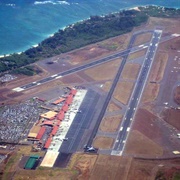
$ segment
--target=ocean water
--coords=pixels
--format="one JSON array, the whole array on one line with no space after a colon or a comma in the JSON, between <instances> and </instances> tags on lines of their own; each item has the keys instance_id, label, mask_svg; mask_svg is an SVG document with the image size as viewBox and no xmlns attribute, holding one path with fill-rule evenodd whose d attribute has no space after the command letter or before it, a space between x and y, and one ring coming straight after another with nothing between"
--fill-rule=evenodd
<instances>
[{"instance_id":1,"label":"ocean water","mask_svg":"<svg viewBox=\"0 0 180 180\"><path fill-rule=\"evenodd\" d=\"M0 55L2 55L17 52L21 52L33 46L54 33L59 29L61 29L68 25L87 18L91 15L104 15L111 12L115 12L120 10L134 7L142 5L157 5L169 7L180 8L180 0L68 0L64 1L56 0L0 0Z\"/></svg>"}]
</instances>

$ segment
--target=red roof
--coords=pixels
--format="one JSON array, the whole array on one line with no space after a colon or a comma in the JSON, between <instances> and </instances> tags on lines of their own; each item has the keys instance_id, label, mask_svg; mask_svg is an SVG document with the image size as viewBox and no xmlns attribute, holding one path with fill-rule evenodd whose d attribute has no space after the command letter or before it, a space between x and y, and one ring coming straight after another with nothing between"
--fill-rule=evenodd
<instances>
[{"instance_id":1,"label":"red roof","mask_svg":"<svg viewBox=\"0 0 180 180\"><path fill-rule=\"evenodd\" d=\"M64 101L65 99L66 98L61 98L57 100L52 103L52 104L56 104L55 105L60 103Z\"/></svg>"},{"instance_id":2,"label":"red roof","mask_svg":"<svg viewBox=\"0 0 180 180\"><path fill-rule=\"evenodd\" d=\"M54 126L52 131L51 134L53 137L55 135L58 129L58 126Z\"/></svg>"},{"instance_id":3,"label":"red roof","mask_svg":"<svg viewBox=\"0 0 180 180\"><path fill-rule=\"evenodd\" d=\"M63 120L64 118L64 111L62 110L58 113L57 118L59 120Z\"/></svg>"},{"instance_id":4,"label":"red roof","mask_svg":"<svg viewBox=\"0 0 180 180\"><path fill-rule=\"evenodd\" d=\"M77 92L77 90L75 89L71 89L70 94L72 94L74 96Z\"/></svg>"},{"instance_id":5,"label":"red roof","mask_svg":"<svg viewBox=\"0 0 180 180\"><path fill-rule=\"evenodd\" d=\"M59 121L55 124L58 126L60 126L61 122L62 121Z\"/></svg>"},{"instance_id":6,"label":"red roof","mask_svg":"<svg viewBox=\"0 0 180 180\"><path fill-rule=\"evenodd\" d=\"M69 95L66 100L66 102L69 106L71 104L73 100L73 96L71 95Z\"/></svg>"},{"instance_id":7,"label":"red roof","mask_svg":"<svg viewBox=\"0 0 180 180\"><path fill-rule=\"evenodd\" d=\"M49 125L53 126L53 121L45 121L44 120L43 125Z\"/></svg>"},{"instance_id":8,"label":"red roof","mask_svg":"<svg viewBox=\"0 0 180 180\"><path fill-rule=\"evenodd\" d=\"M40 140L44 134L46 129L45 127L41 127L41 128L38 133L36 137L36 139L39 139Z\"/></svg>"},{"instance_id":9,"label":"red roof","mask_svg":"<svg viewBox=\"0 0 180 180\"><path fill-rule=\"evenodd\" d=\"M65 104L62 108L64 112L68 111L68 107L69 108L68 104Z\"/></svg>"},{"instance_id":10,"label":"red roof","mask_svg":"<svg viewBox=\"0 0 180 180\"><path fill-rule=\"evenodd\" d=\"M46 142L44 146L44 148L48 149L51 143L52 139L49 137Z\"/></svg>"}]
</instances>

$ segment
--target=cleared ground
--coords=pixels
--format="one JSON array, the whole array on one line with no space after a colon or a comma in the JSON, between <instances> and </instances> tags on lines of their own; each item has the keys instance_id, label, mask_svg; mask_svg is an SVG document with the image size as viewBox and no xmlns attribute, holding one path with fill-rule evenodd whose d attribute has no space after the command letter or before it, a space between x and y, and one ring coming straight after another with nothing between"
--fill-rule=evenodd
<instances>
[{"instance_id":1,"label":"cleared ground","mask_svg":"<svg viewBox=\"0 0 180 180\"><path fill-rule=\"evenodd\" d=\"M134 154L143 156L146 155L152 157L158 156L162 156L163 152L163 149L158 145L141 133L139 131L133 130L130 134L128 140L127 145L126 143L125 150L126 154L132 155Z\"/></svg>"},{"instance_id":2,"label":"cleared ground","mask_svg":"<svg viewBox=\"0 0 180 180\"><path fill-rule=\"evenodd\" d=\"M113 79L116 73L121 62L121 61L122 60L119 59L115 60L111 62L105 63L103 64L87 70L84 72L93 79L97 81L104 80L108 80Z\"/></svg>"},{"instance_id":3,"label":"cleared ground","mask_svg":"<svg viewBox=\"0 0 180 180\"><path fill-rule=\"evenodd\" d=\"M118 116L107 117L103 118L103 119L100 125L100 130L104 132L116 132L118 130L119 124L120 124L122 119L122 115L118 115Z\"/></svg>"},{"instance_id":4,"label":"cleared ground","mask_svg":"<svg viewBox=\"0 0 180 180\"><path fill-rule=\"evenodd\" d=\"M180 86L179 86L175 88L174 93L174 101L178 104L180 105Z\"/></svg>"},{"instance_id":5,"label":"cleared ground","mask_svg":"<svg viewBox=\"0 0 180 180\"><path fill-rule=\"evenodd\" d=\"M152 70L150 74L150 80L153 81L158 82L162 80L164 73L165 68L168 60L168 54L166 53L158 53L156 57L155 58L154 63L152 67Z\"/></svg>"},{"instance_id":6,"label":"cleared ground","mask_svg":"<svg viewBox=\"0 0 180 180\"><path fill-rule=\"evenodd\" d=\"M88 179L92 180L96 180L94 179L101 180L126 180L127 178L129 169L131 162L132 159L127 157L110 156L106 155L99 155L92 172L90 178Z\"/></svg>"},{"instance_id":7,"label":"cleared ground","mask_svg":"<svg viewBox=\"0 0 180 180\"><path fill-rule=\"evenodd\" d=\"M142 34L137 37L139 38L136 38L134 45L135 46L143 44L150 41L152 37L152 34L150 33L144 33L146 34Z\"/></svg>"},{"instance_id":8,"label":"cleared ground","mask_svg":"<svg viewBox=\"0 0 180 180\"><path fill-rule=\"evenodd\" d=\"M104 91L108 92L110 90L112 83L112 81L109 81L105 82L102 88Z\"/></svg>"},{"instance_id":9,"label":"cleared ground","mask_svg":"<svg viewBox=\"0 0 180 180\"><path fill-rule=\"evenodd\" d=\"M122 81L118 83L115 90L114 95L113 93L114 98L124 104L127 104L131 94L134 84L133 82L123 81Z\"/></svg>"},{"instance_id":10,"label":"cleared ground","mask_svg":"<svg viewBox=\"0 0 180 180\"><path fill-rule=\"evenodd\" d=\"M135 80L137 77L141 66L138 64L129 63L127 64L126 64L122 72L122 78L125 79Z\"/></svg>"},{"instance_id":11,"label":"cleared ground","mask_svg":"<svg viewBox=\"0 0 180 180\"><path fill-rule=\"evenodd\" d=\"M143 49L143 50L135 52L136 53L133 53L128 56L128 60L131 60L142 57L143 55L144 57L146 53L146 49Z\"/></svg>"},{"instance_id":12,"label":"cleared ground","mask_svg":"<svg viewBox=\"0 0 180 180\"><path fill-rule=\"evenodd\" d=\"M116 104L112 102L112 103L109 104L107 108L108 112L112 112L117 111L121 109L122 108L116 105Z\"/></svg>"},{"instance_id":13,"label":"cleared ground","mask_svg":"<svg viewBox=\"0 0 180 180\"><path fill-rule=\"evenodd\" d=\"M69 53L62 58L67 59L70 64L75 65L85 62L92 61L99 58L112 53L118 50L118 51L122 50L126 48L130 38L130 34L126 34L124 35L118 36L114 38L111 38L95 44L87 46L83 48L73 51Z\"/></svg>"},{"instance_id":14,"label":"cleared ground","mask_svg":"<svg viewBox=\"0 0 180 180\"><path fill-rule=\"evenodd\" d=\"M168 109L163 113L164 115L164 120L174 127L178 129L179 131L180 129L180 110L174 109Z\"/></svg>"},{"instance_id":15,"label":"cleared ground","mask_svg":"<svg viewBox=\"0 0 180 180\"><path fill-rule=\"evenodd\" d=\"M98 136L94 139L93 144L93 145L95 148L104 149L109 149L113 146L114 140L113 138L105 137Z\"/></svg>"},{"instance_id":16,"label":"cleared ground","mask_svg":"<svg viewBox=\"0 0 180 180\"><path fill-rule=\"evenodd\" d=\"M141 100L142 103L151 102L155 100L157 98L159 90L160 85L158 84L150 83L149 82L145 88L142 98L142 102Z\"/></svg>"}]
</instances>

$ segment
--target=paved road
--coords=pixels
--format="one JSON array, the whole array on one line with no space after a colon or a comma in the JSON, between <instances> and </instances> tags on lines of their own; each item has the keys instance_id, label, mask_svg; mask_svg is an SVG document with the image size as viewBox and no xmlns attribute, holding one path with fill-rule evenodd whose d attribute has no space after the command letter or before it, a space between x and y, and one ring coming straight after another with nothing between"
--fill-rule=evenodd
<instances>
[{"instance_id":1,"label":"paved road","mask_svg":"<svg viewBox=\"0 0 180 180\"><path fill-rule=\"evenodd\" d=\"M94 62L91 62L87 64L67 70L63 72L58 73L46 78L42 79L38 81L27 84L20 87L14 88L13 90L18 92L29 89L30 88L38 86L51 81L54 80L58 79L64 76L75 73L79 71L80 71L96 66L101 64L118 58L121 57L127 56L129 53L133 53L137 51L139 51L143 49L148 47L148 43L145 44L147 45L138 46L131 49L129 47L125 50L119 52L105 57ZM133 37L135 38L137 36L141 34L150 32L153 33L153 31L149 30L147 31L142 31L135 34L134 35Z\"/></svg>"},{"instance_id":2,"label":"paved road","mask_svg":"<svg viewBox=\"0 0 180 180\"><path fill-rule=\"evenodd\" d=\"M123 151L124 147L130 128L132 120L136 110L136 108L141 97L149 73L158 45L162 33L163 32L159 30L155 30L150 44L146 55L144 63L139 76L135 87L133 92L128 106L128 110L127 110L122 122L122 124L120 127L119 132L114 145L113 149L111 153L113 155L121 155Z\"/></svg>"}]
</instances>

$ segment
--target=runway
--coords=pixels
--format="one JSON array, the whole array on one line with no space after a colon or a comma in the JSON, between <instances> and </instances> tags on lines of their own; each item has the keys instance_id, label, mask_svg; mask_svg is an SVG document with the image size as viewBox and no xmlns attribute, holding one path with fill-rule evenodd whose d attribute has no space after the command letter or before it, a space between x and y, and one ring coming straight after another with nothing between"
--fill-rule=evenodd
<instances>
[{"instance_id":1,"label":"runway","mask_svg":"<svg viewBox=\"0 0 180 180\"><path fill-rule=\"evenodd\" d=\"M143 64L142 68L133 92L131 96L130 101L128 105L128 109L125 114L121 125L115 142L111 155L121 155L123 151L127 138L128 134L130 130L132 121L136 111L136 109L141 98L142 93L145 86L146 81L148 77L153 60L157 49L158 45L162 32L161 30L155 30L153 34L153 36L147 52L146 55L145 60Z\"/></svg>"},{"instance_id":2,"label":"runway","mask_svg":"<svg viewBox=\"0 0 180 180\"><path fill-rule=\"evenodd\" d=\"M89 64L82 65L78 67L73 68L57 74L52 75L49 77L44 78L40 80L27 84L20 87L14 88L13 90L17 92L20 92L34 87L39 86L43 84L51 81L54 80L58 79L67 75L69 75L77 72L80 71L93 67L99 65L103 63L105 63L118 58L126 56L130 53L133 53L141 50L148 47L148 43L145 44L147 45L145 45L134 47L131 49L129 47L125 50L119 52L105 57L93 62L87 63ZM133 37L137 36L144 33L153 33L153 31L152 30L148 30L146 31L141 31L134 34Z\"/></svg>"}]
</instances>

